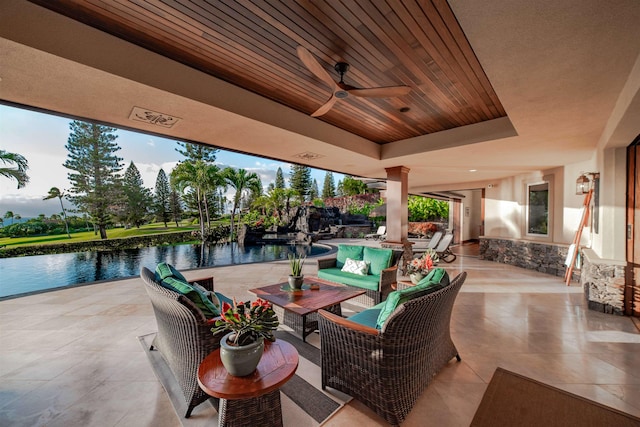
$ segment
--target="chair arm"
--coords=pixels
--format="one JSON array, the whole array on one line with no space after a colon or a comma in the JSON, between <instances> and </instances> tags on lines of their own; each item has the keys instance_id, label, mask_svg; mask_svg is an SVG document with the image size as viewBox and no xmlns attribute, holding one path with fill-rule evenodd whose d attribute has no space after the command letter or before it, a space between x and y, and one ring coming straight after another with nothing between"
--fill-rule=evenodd
<instances>
[{"instance_id":1,"label":"chair arm","mask_svg":"<svg viewBox=\"0 0 640 427\"><path fill-rule=\"evenodd\" d=\"M189 280L190 285L191 284L195 282L202 286L207 290L213 292L214 290L214 278L212 277L203 277L205 278L200 278Z\"/></svg>"},{"instance_id":2,"label":"chair arm","mask_svg":"<svg viewBox=\"0 0 640 427\"><path fill-rule=\"evenodd\" d=\"M393 266L388 268L381 271L380 277L379 290L382 296L381 300L384 300L393 289L397 282L397 277L398 265Z\"/></svg>"},{"instance_id":3,"label":"chair arm","mask_svg":"<svg viewBox=\"0 0 640 427\"><path fill-rule=\"evenodd\" d=\"M333 323L356 332L361 332L367 334L375 335L379 335L380 331L378 329L363 325L349 320L338 315L332 313L325 310L319 310L318 313L324 318Z\"/></svg>"},{"instance_id":4,"label":"chair arm","mask_svg":"<svg viewBox=\"0 0 640 427\"><path fill-rule=\"evenodd\" d=\"M337 262L337 258L333 257L335 258L323 258L317 259L318 266L318 270L323 269L336 267Z\"/></svg>"}]
</instances>

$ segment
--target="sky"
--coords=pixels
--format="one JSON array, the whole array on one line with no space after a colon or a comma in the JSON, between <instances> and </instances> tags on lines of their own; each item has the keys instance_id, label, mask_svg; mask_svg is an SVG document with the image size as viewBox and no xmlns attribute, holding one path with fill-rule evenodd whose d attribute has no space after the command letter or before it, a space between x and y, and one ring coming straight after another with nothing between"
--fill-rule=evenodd
<instances>
[{"instance_id":1,"label":"sky","mask_svg":"<svg viewBox=\"0 0 640 427\"><path fill-rule=\"evenodd\" d=\"M36 217L40 214L61 214L59 199L43 200L52 186L64 191L72 187L67 178L68 169L62 166L67 157L66 143L69 136L71 119L12 107L0 104L0 150L23 155L28 161L29 168L27 173L31 180L24 188L17 189L16 181L0 176L0 217L9 211L24 218ZM175 150L178 146L175 140L120 129L115 133L118 137L115 142L122 148L115 153L123 159L123 173L132 160L142 176L145 186L153 191L158 172L162 167L168 176L173 167L184 157ZM250 172L255 172L260 177L264 190L274 180L278 166L282 169L287 185L291 163L277 161L220 150L216 155L216 164L221 168L228 166L245 169ZM326 172L318 169L311 169L311 175L317 182L321 191ZM344 177L334 173L335 184Z\"/></svg>"}]
</instances>

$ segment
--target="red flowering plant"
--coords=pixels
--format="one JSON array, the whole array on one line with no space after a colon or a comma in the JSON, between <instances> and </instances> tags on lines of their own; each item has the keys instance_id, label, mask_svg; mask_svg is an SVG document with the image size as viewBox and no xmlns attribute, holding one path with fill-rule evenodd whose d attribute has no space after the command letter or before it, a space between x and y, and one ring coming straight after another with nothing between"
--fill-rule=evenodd
<instances>
[{"instance_id":1,"label":"red flowering plant","mask_svg":"<svg viewBox=\"0 0 640 427\"><path fill-rule=\"evenodd\" d=\"M234 345L245 345L250 344L256 341L261 337L270 341L276 341L273 332L278 327L279 322L270 302L258 298L253 302L250 301L237 303L234 297L233 306L223 301L222 308L221 318L215 321L214 326L211 330L214 335L223 331L231 331L235 334L230 337Z\"/></svg>"},{"instance_id":2,"label":"red flowering plant","mask_svg":"<svg viewBox=\"0 0 640 427\"><path fill-rule=\"evenodd\" d=\"M408 263L407 268L409 274L415 273L419 273L425 275L438 264L439 258L435 250L431 249L426 249L424 253L420 257L414 258Z\"/></svg>"}]
</instances>

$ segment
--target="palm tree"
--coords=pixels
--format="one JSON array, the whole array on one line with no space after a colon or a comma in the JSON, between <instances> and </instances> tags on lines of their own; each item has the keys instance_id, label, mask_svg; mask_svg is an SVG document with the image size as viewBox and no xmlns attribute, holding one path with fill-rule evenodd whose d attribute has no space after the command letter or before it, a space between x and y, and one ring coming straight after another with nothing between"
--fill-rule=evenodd
<instances>
[{"instance_id":1,"label":"palm tree","mask_svg":"<svg viewBox=\"0 0 640 427\"><path fill-rule=\"evenodd\" d=\"M13 224L14 214L12 211L7 211L4 216L4 218L9 219L11 219L11 225Z\"/></svg>"},{"instance_id":2,"label":"palm tree","mask_svg":"<svg viewBox=\"0 0 640 427\"><path fill-rule=\"evenodd\" d=\"M230 186L234 188L235 192L233 200L233 206L231 212L231 220L230 227L232 235L231 238L234 239L234 221L235 213L239 206L244 192L251 190L257 190L260 185L260 180L257 174L253 172L249 173L244 169L235 169L228 167L223 170L222 175Z\"/></svg>"},{"instance_id":3,"label":"palm tree","mask_svg":"<svg viewBox=\"0 0 640 427\"><path fill-rule=\"evenodd\" d=\"M71 238L66 214L66 211L63 205L62 198L66 195L56 187L52 187L49 191L47 196L44 197L43 200L46 200L58 197L61 205L62 211L62 212L65 224L66 232L68 236L68 238Z\"/></svg>"},{"instance_id":4,"label":"palm tree","mask_svg":"<svg viewBox=\"0 0 640 427\"><path fill-rule=\"evenodd\" d=\"M171 185L182 193L189 190L194 192L198 209L201 231L201 238L205 240L205 223L206 203L206 194L214 187L216 183L222 182L220 176L218 167L214 165L208 164L201 160L194 161L196 162L187 161L179 163L173 170L170 177Z\"/></svg>"},{"instance_id":5,"label":"palm tree","mask_svg":"<svg viewBox=\"0 0 640 427\"><path fill-rule=\"evenodd\" d=\"M15 165L15 167L0 167L0 175L17 181L17 188L19 189L25 186L29 182L29 178L26 173L28 169L28 161L22 155L14 153L10 153L4 150L0 150L0 161L4 165L9 164Z\"/></svg>"}]
</instances>

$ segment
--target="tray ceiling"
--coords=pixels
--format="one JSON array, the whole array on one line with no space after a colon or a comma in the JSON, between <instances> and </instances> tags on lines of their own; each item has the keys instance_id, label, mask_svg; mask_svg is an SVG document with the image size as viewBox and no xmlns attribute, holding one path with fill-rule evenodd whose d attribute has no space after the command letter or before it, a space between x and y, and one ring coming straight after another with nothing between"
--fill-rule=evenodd
<instances>
[{"instance_id":1,"label":"tray ceiling","mask_svg":"<svg viewBox=\"0 0 640 427\"><path fill-rule=\"evenodd\" d=\"M318 2L302 1L273 2L223 1L175 1L60 0L55 2L32 0L32 2L175 60L307 114L311 114L331 97L330 87L304 67L296 53L297 46L305 46L335 80L340 79L333 67L338 61L351 64L344 83L363 88L402 85L412 88L408 95L387 99L350 97L338 101L330 111L318 119L380 144L411 138L506 116L502 106L447 2L438 0L427 1L399 0L368 2L338 0Z\"/></svg>"}]
</instances>

